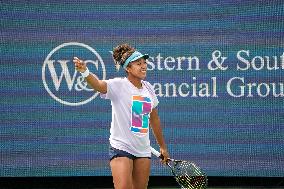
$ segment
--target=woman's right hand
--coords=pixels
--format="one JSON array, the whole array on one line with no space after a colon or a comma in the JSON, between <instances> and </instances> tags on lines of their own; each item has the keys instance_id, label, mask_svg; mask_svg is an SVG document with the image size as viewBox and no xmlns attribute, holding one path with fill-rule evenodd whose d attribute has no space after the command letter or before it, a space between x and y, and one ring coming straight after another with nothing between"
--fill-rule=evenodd
<instances>
[{"instance_id":1,"label":"woman's right hand","mask_svg":"<svg viewBox=\"0 0 284 189\"><path fill-rule=\"evenodd\" d=\"M85 63L83 61L76 57L74 57L73 61L75 65L75 69L80 72L82 73L86 71L87 68Z\"/></svg>"}]
</instances>

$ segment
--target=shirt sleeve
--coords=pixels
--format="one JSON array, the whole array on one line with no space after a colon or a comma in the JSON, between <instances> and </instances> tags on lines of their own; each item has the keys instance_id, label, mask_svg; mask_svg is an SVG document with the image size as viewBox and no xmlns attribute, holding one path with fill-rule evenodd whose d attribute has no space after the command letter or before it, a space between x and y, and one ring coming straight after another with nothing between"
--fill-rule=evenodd
<instances>
[{"instance_id":1,"label":"shirt sleeve","mask_svg":"<svg viewBox=\"0 0 284 189\"><path fill-rule=\"evenodd\" d=\"M113 78L115 79L104 80L107 84L107 92L105 94L101 93L100 92L100 97L104 99L116 100L114 99L116 99L118 95L118 90L116 90L120 88L120 86L119 86L121 82L119 81L122 79L118 78Z\"/></svg>"},{"instance_id":2,"label":"shirt sleeve","mask_svg":"<svg viewBox=\"0 0 284 189\"><path fill-rule=\"evenodd\" d=\"M153 108L156 108L158 106L159 102L159 101L156 94L155 93L153 85L152 85L148 82L144 81L144 84L148 90L150 94L153 101Z\"/></svg>"}]
</instances>

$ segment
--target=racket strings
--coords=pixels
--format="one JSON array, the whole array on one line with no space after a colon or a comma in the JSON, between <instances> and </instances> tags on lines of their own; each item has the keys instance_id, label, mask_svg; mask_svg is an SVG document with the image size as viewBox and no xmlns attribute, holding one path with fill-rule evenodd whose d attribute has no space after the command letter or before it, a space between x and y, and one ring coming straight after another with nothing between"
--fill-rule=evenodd
<instances>
[{"instance_id":1,"label":"racket strings","mask_svg":"<svg viewBox=\"0 0 284 189\"><path fill-rule=\"evenodd\" d=\"M174 168L173 172L174 170L175 177L177 181L183 188L194 189L202 189L206 188L207 184L207 179L204 173L197 167L192 163L184 161L180 162L176 162Z\"/></svg>"},{"instance_id":2,"label":"racket strings","mask_svg":"<svg viewBox=\"0 0 284 189\"><path fill-rule=\"evenodd\" d=\"M207 186L207 182L205 177L203 176L189 176L187 174L180 176L176 177L177 182L184 188L195 189L202 189L206 187Z\"/></svg>"},{"instance_id":3,"label":"racket strings","mask_svg":"<svg viewBox=\"0 0 284 189\"><path fill-rule=\"evenodd\" d=\"M177 182L181 185L182 185L183 189L184 187L192 189L192 187L190 181L190 177L188 175L184 175L182 176L176 177Z\"/></svg>"}]
</instances>

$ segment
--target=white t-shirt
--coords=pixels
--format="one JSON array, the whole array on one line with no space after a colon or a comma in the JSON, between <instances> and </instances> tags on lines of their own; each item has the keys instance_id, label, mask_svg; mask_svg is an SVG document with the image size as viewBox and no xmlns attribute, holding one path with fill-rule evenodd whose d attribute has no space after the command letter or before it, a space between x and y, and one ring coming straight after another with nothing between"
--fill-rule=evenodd
<instances>
[{"instance_id":1,"label":"white t-shirt","mask_svg":"<svg viewBox=\"0 0 284 189\"><path fill-rule=\"evenodd\" d=\"M115 79L105 80L107 84L107 94L101 94L102 98L111 100L112 110L112 119L110 133L110 138L109 138L111 146L117 149L125 151L135 156L140 157L151 157L150 143L149 136L149 123L150 113L159 103L152 86L149 82L143 81L141 90L136 87L126 78L113 78Z\"/></svg>"}]
</instances>

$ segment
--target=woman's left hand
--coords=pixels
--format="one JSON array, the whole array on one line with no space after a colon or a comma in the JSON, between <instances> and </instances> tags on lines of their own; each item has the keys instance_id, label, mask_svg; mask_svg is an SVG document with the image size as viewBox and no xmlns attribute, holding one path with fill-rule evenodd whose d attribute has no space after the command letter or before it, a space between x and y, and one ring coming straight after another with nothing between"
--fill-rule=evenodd
<instances>
[{"instance_id":1,"label":"woman's left hand","mask_svg":"<svg viewBox=\"0 0 284 189\"><path fill-rule=\"evenodd\" d=\"M160 152L163 157L163 160L160 161L164 164L166 164L166 163L170 157L168 152L166 148L160 148Z\"/></svg>"}]
</instances>

